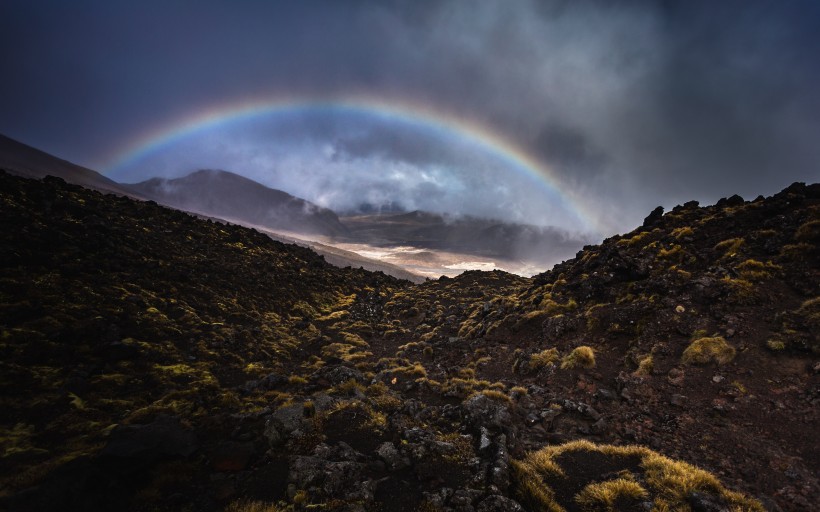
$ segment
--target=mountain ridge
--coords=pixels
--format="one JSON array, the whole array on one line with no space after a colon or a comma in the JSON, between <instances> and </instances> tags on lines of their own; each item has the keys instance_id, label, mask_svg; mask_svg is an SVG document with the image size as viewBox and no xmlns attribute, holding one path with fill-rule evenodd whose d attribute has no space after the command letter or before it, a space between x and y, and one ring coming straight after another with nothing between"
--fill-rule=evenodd
<instances>
[{"instance_id":1,"label":"mountain ridge","mask_svg":"<svg viewBox=\"0 0 820 512\"><path fill-rule=\"evenodd\" d=\"M133 196L137 195L128 186L116 182L93 170L72 163L1 134L0 135L0 167L16 174L27 177L41 179L48 175L59 175L68 181L74 183L98 190L124 195Z\"/></svg>"},{"instance_id":2,"label":"mountain ridge","mask_svg":"<svg viewBox=\"0 0 820 512\"><path fill-rule=\"evenodd\" d=\"M339 220L334 212L280 190L270 188L232 172L220 170L199 170L180 178L152 178L129 187L156 201L182 209L210 215L224 217L276 229L329 236L337 236L347 233L347 229Z\"/></svg>"}]
</instances>

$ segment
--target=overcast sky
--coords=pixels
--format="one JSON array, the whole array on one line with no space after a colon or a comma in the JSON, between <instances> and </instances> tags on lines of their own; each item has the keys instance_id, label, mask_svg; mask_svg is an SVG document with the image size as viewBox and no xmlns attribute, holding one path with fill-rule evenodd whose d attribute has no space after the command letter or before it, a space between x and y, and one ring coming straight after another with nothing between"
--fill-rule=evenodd
<instances>
[{"instance_id":1,"label":"overcast sky","mask_svg":"<svg viewBox=\"0 0 820 512\"><path fill-rule=\"evenodd\" d=\"M583 230L559 195L542 187L476 141L420 125L354 113L308 112L241 120L189 134L119 169L111 159L142 137L212 109L257 98L293 95L324 100L355 95L445 112L509 141L554 173L559 185L582 203L603 235L631 229L656 205L672 206L694 198L706 204L737 192L749 199L759 194L771 195L794 181L820 181L820 3L815 0L553 1L302 1L298 2L145 0L141 2L4 0L0 5L0 133L120 179L134 181L155 174L182 175L200 166L229 169L332 207L393 200L407 206L498 216Z\"/></svg>"}]
</instances>

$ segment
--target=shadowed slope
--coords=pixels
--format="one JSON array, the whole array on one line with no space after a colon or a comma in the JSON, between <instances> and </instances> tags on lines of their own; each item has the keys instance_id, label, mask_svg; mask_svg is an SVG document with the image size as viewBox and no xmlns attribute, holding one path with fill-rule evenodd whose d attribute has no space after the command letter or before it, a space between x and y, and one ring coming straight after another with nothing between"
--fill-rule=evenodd
<instances>
[{"instance_id":1,"label":"shadowed slope","mask_svg":"<svg viewBox=\"0 0 820 512\"><path fill-rule=\"evenodd\" d=\"M347 229L332 211L278 190L269 188L251 180L230 172L211 170L200 170L182 178L172 179L154 178L131 186L134 190L160 203L180 209L240 222L263 226L270 229L333 236L347 233Z\"/></svg>"},{"instance_id":2,"label":"shadowed slope","mask_svg":"<svg viewBox=\"0 0 820 512\"><path fill-rule=\"evenodd\" d=\"M63 160L0 134L0 167L19 175L32 178L43 178L48 175L59 175L68 182L105 192L111 192L123 195L136 195L127 185L120 184L94 171Z\"/></svg>"}]
</instances>

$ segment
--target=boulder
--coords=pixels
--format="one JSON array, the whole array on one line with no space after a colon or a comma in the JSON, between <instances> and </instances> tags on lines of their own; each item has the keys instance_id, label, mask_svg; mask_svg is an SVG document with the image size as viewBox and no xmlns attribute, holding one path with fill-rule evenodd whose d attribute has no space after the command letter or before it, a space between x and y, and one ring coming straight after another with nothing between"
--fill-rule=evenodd
<instances>
[{"instance_id":1,"label":"boulder","mask_svg":"<svg viewBox=\"0 0 820 512\"><path fill-rule=\"evenodd\" d=\"M509 428L512 420L508 405L497 401L483 394L477 394L464 402L463 407L474 423L480 426L482 425L492 430L503 430Z\"/></svg>"}]
</instances>

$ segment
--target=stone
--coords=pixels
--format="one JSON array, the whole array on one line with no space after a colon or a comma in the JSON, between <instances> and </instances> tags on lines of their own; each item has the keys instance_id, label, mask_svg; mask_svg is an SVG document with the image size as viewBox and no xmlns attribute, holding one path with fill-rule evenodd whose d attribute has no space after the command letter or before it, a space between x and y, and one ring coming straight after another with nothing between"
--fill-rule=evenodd
<instances>
[{"instance_id":1,"label":"stone","mask_svg":"<svg viewBox=\"0 0 820 512\"><path fill-rule=\"evenodd\" d=\"M483 394L477 394L463 403L464 408L473 421L481 425L498 430L502 430L510 426L512 419L508 407L504 404L494 400Z\"/></svg>"},{"instance_id":2,"label":"stone","mask_svg":"<svg viewBox=\"0 0 820 512\"><path fill-rule=\"evenodd\" d=\"M390 470L398 470L408 466L409 461L406 461L401 454L391 442L384 442L376 450L376 452L385 463Z\"/></svg>"},{"instance_id":3,"label":"stone","mask_svg":"<svg viewBox=\"0 0 820 512\"><path fill-rule=\"evenodd\" d=\"M312 375L315 378L325 379L335 386L351 380L358 382L363 382L364 378L362 374L358 369L345 366L334 366L330 367L325 367L318 370Z\"/></svg>"},{"instance_id":4,"label":"stone","mask_svg":"<svg viewBox=\"0 0 820 512\"><path fill-rule=\"evenodd\" d=\"M601 418L595 422L591 427L591 432L595 434L600 435L606 432L610 428L608 423L605 418Z\"/></svg>"},{"instance_id":5,"label":"stone","mask_svg":"<svg viewBox=\"0 0 820 512\"><path fill-rule=\"evenodd\" d=\"M667 380L670 384L674 386L679 387L683 386L685 377L685 372L678 368L672 368L667 375Z\"/></svg>"},{"instance_id":6,"label":"stone","mask_svg":"<svg viewBox=\"0 0 820 512\"><path fill-rule=\"evenodd\" d=\"M645 218L642 224L642 227L650 227L654 225L663 216L664 210L663 206L658 206Z\"/></svg>"},{"instance_id":7,"label":"stone","mask_svg":"<svg viewBox=\"0 0 820 512\"><path fill-rule=\"evenodd\" d=\"M594 421L601 419L601 414L597 412L594 408L586 404L580 404L579 408L581 413L588 418Z\"/></svg>"},{"instance_id":8,"label":"stone","mask_svg":"<svg viewBox=\"0 0 820 512\"><path fill-rule=\"evenodd\" d=\"M670 404L676 406L680 407L686 404L687 400L687 397L683 395L679 394L673 394L670 398Z\"/></svg>"},{"instance_id":9,"label":"stone","mask_svg":"<svg viewBox=\"0 0 820 512\"><path fill-rule=\"evenodd\" d=\"M311 429L310 422L304 416L304 406L300 404L289 405L276 410L266 419L264 434L272 448L278 446L284 443L295 431L307 431Z\"/></svg>"},{"instance_id":10,"label":"stone","mask_svg":"<svg viewBox=\"0 0 820 512\"><path fill-rule=\"evenodd\" d=\"M477 512L524 512L523 507L517 502L504 496L498 495L491 495L478 504Z\"/></svg>"},{"instance_id":11,"label":"stone","mask_svg":"<svg viewBox=\"0 0 820 512\"><path fill-rule=\"evenodd\" d=\"M349 461L329 461L313 456L295 456L291 458L288 478L289 482L294 484L299 489L308 489L312 487L316 487L322 490L326 496L347 495L357 490L360 479L366 466L360 463Z\"/></svg>"},{"instance_id":12,"label":"stone","mask_svg":"<svg viewBox=\"0 0 820 512\"><path fill-rule=\"evenodd\" d=\"M485 426L480 426L480 430L479 451L483 451L487 449L491 446L491 442L488 431Z\"/></svg>"}]
</instances>

